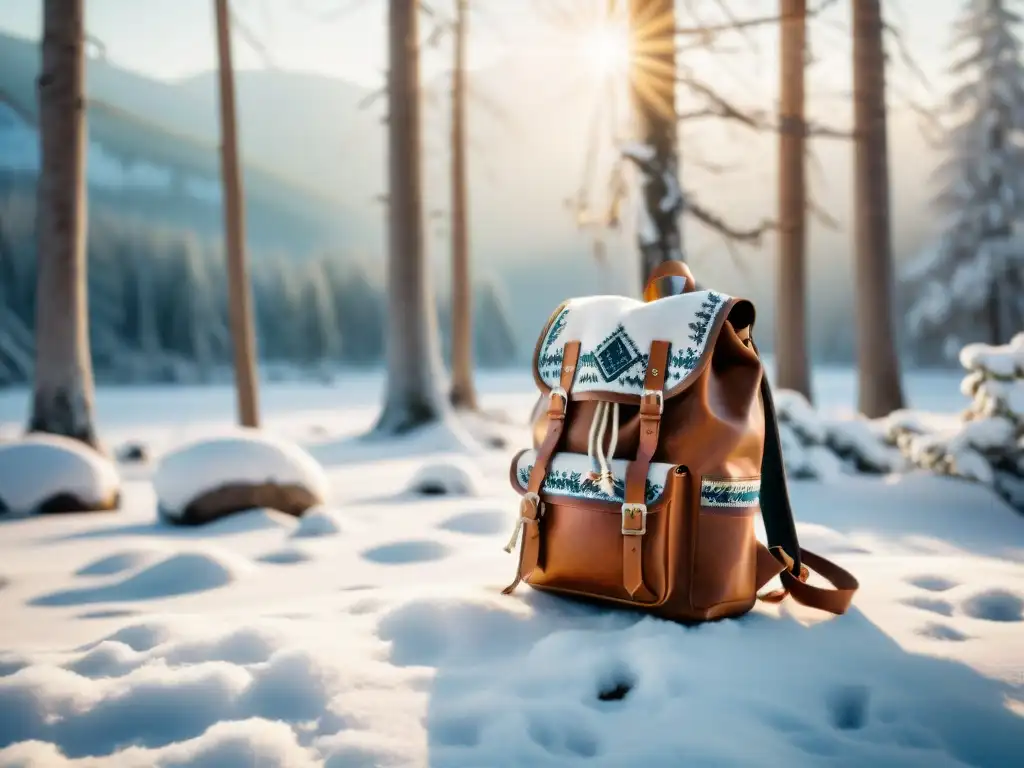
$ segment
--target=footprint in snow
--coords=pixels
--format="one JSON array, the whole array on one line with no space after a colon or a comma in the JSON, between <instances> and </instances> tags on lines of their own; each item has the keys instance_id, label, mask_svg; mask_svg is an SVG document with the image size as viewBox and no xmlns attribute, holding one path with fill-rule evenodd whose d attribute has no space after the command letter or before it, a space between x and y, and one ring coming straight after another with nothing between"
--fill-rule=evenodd
<instances>
[{"instance_id":1,"label":"footprint in snow","mask_svg":"<svg viewBox=\"0 0 1024 768\"><path fill-rule=\"evenodd\" d=\"M917 634L937 640L959 642L969 639L969 636L948 625L936 622L929 622L917 630Z\"/></svg>"},{"instance_id":2,"label":"footprint in snow","mask_svg":"<svg viewBox=\"0 0 1024 768\"><path fill-rule=\"evenodd\" d=\"M311 559L310 555L301 549L289 547L267 553L257 558L258 562L277 565L291 565L305 562Z\"/></svg>"},{"instance_id":3,"label":"footprint in snow","mask_svg":"<svg viewBox=\"0 0 1024 768\"><path fill-rule=\"evenodd\" d=\"M905 579L906 583L926 591L933 592L944 592L960 585L956 581L937 575L922 574L920 575L912 576Z\"/></svg>"},{"instance_id":4,"label":"footprint in snow","mask_svg":"<svg viewBox=\"0 0 1024 768\"><path fill-rule=\"evenodd\" d=\"M863 685L836 686L827 696L826 702L829 718L834 728L841 730L860 730L867 724L870 699L870 690Z\"/></svg>"},{"instance_id":5,"label":"footprint in snow","mask_svg":"<svg viewBox=\"0 0 1024 768\"><path fill-rule=\"evenodd\" d=\"M1012 623L1024 621L1024 599L1019 594L1003 589L995 588L982 591L963 601L961 608L966 615L972 618L996 622L1008 622Z\"/></svg>"},{"instance_id":6,"label":"footprint in snow","mask_svg":"<svg viewBox=\"0 0 1024 768\"><path fill-rule=\"evenodd\" d=\"M77 615L76 618L86 620L135 617L141 613L138 611L127 609L109 609L105 610L88 611Z\"/></svg>"},{"instance_id":7,"label":"footprint in snow","mask_svg":"<svg viewBox=\"0 0 1024 768\"><path fill-rule=\"evenodd\" d=\"M953 605L946 600L924 596L913 596L900 601L905 605L933 613L948 617L953 616Z\"/></svg>"},{"instance_id":8,"label":"footprint in snow","mask_svg":"<svg viewBox=\"0 0 1024 768\"><path fill-rule=\"evenodd\" d=\"M400 565L441 560L451 555L451 549L438 542L427 540L410 540L389 543L366 550L361 553L363 558L372 562L390 565Z\"/></svg>"},{"instance_id":9,"label":"footprint in snow","mask_svg":"<svg viewBox=\"0 0 1024 768\"><path fill-rule=\"evenodd\" d=\"M495 511L479 511L459 514L447 519L439 524L439 529L470 535L480 535L484 536L499 533L505 530L508 518L505 514Z\"/></svg>"},{"instance_id":10,"label":"footprint in snow","mask_svg":"<svg viewBox=\"0 0 1024 768\"><path fill-rule=\"evenodd\" d=\"M528 724L527 733L532 740L550 754L560 757L593 757L597 754L599 746L597 736L581 724L572 721L555 724L549 720L530 714Z\"/></svg>"}]
</instances>

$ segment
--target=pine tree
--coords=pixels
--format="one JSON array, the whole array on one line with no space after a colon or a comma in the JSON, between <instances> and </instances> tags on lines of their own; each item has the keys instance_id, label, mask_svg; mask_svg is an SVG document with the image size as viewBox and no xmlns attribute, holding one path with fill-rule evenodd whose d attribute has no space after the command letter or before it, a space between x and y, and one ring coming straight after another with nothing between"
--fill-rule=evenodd
<instances>
[{"instance_id":1,"label":"pine tree","mask_svg":"<svg viewBox=\"0 0 1024 768\"><path fill-rule=\"evenodd\" d=\"M326 271L321 260L313 260L307 267L301 289L300 298L300 329L301 343L299 347L300 359L307 365L336 362L340 354L341 340L335 306Z\"/></svg>"},{"instance_id":2,"label":"pine tree","mask_svg":"<svg viewBox=\"0 0 1024 768\"><path fill-rule=\"evenodd\" d=\"M517 363L517 351L514 333L508 318L507 302L495 284L489 280L479 285L476 291L476 303L478 307L478 321L475 325L475 355L482 367L503 367Z\"/></svg>"},{"instance_id":3,"label":"pine tree","mask_svg":"<svg viewBox=\"0 0 1024 768\"><path fill-rule=\"evenodd\" d=\"M1024 167L1021 140L1024 129L1024 68L1021 61L1021 42L1015 33L1022 20L1009 0L969 0L954 27L954 51L959 54L950 71L958 81L946 107L951 125L945 140L946 157L935 174L941 188L934 204L943 217L944 230L937 246L921 256L905 276L916 296L908 315L909 330L920 344L941 343L947 357L954 356L963 342L983 340L993 344L1005 343L1024 323L1024 244L1020 224Z\"/></svg>"}]
</instances>

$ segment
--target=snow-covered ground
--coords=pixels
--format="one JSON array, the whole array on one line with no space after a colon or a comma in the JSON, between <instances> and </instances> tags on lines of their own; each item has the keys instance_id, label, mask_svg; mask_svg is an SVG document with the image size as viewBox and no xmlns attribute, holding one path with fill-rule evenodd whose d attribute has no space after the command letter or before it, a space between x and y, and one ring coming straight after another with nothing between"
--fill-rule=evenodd
<instances>
[{"instance_id":1,"label":"snow-covered ground","mask_svg":"<svg viewBox=\"0 0 1024 768\"><path fill-rule=\"evenodd\" d=\"M326 467L333 499L306 522L261 510L196 529L172 529L157 522L151 467L165 451L230 424L234 405L228 389L100 389L97 406L103 438L113 447L133 440L148 445L154 461L122 465L124 511L0 522L0 766L362 767L647 766L1012 766L1024 755L1024 520L981 486L921 474L897 478L841 477L827 483L793 482L792 493L805 546L833 558L859 576L862 586L848 615L832 619L794 605L760 606L743 619L688 628L619 611L600 610L521 589L511 598L498 593L511 578L515 559L501 551L514 521L515 497L508 485L508 459L528 439L523 427L505 427L510 446L458 461L447 477L472 477L461 496L417 495L409 490L422 467L454 458L431 450L429 439L387 444L353 444L348 438L371 424L379 404L380 377L365 373L332 386L267 385L262 394L267 429L299 443ZM535 399L530 377L482 376L484 406L523 418ZM957 411L963 403L956 373L907 377L913 407ZM827 411L848 409L855 389L849 372L819 371L815 393ZM0 393L0 430L16 434L27 411L27 392ZM629 688L621 701L600 694Z\"/></svg>"}]
</instances>

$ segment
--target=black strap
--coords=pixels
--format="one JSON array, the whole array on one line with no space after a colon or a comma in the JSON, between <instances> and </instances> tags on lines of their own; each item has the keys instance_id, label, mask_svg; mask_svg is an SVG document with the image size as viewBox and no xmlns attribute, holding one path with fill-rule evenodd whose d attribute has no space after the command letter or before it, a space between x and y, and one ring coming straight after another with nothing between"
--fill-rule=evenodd
<instances>
[{"instance_id":1,"label":"black strap","mask_svg":"<svg viewBox=\"0 0 1024 768\"><path fill-rule=\"evenodd\" d=\"M795 561L791 572L798 577L801 571L801 550L798 539L788 489L785 467L783 461L777 416L771 391L766 373L762 373L760 390L763 407L765 432L761 474L760 505L769 548L780 547Z\"/></svg>"}]
</instances>

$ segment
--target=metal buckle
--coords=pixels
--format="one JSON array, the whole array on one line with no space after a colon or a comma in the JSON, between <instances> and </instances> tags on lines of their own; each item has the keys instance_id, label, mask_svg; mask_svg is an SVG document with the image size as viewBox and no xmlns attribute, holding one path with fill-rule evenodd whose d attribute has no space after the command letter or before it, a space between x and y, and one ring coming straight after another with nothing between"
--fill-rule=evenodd
<instances>
[{"instance_id":1,"label":"metal buckle","mask_svg":"<svg viewBox=\"0 0 1024 768\"><path fill-rule=\"evenodd\" d=\"M644 389L642 393L641 400L643 401L650 396L654 396L657 402L659 416L663 415L664 407L664 398L663 391L661 390Z\"/></svg>"},{"instance_id":2,"label":"metal buckle","mask_svg":"<svg viewBox=\"0 0 1024 768\"><path fill-rule=\"evenodd\" d=\"M553 401L554 397L557 396L561 398L563 403L563 407L567 404L568 398L566 390L560 386L553 386L549 393L549 400Z\"/></svg>"},{"instance_id":3,"label":"metal buckle","mask_svg":"<svg viewBox=\"0 0 1024 768\"><path fill-rule=\"evenodd\" d=\"M622 535L643 536L646 532L646 523L648 510L646 504L642 503L636 504L624 503L621 508L622 522L621 531ZM638 529L631 529L626 527L626 522L627 518L634 519L638 513L641 517L641 527Z\"/></svg>"}]
</instances>

